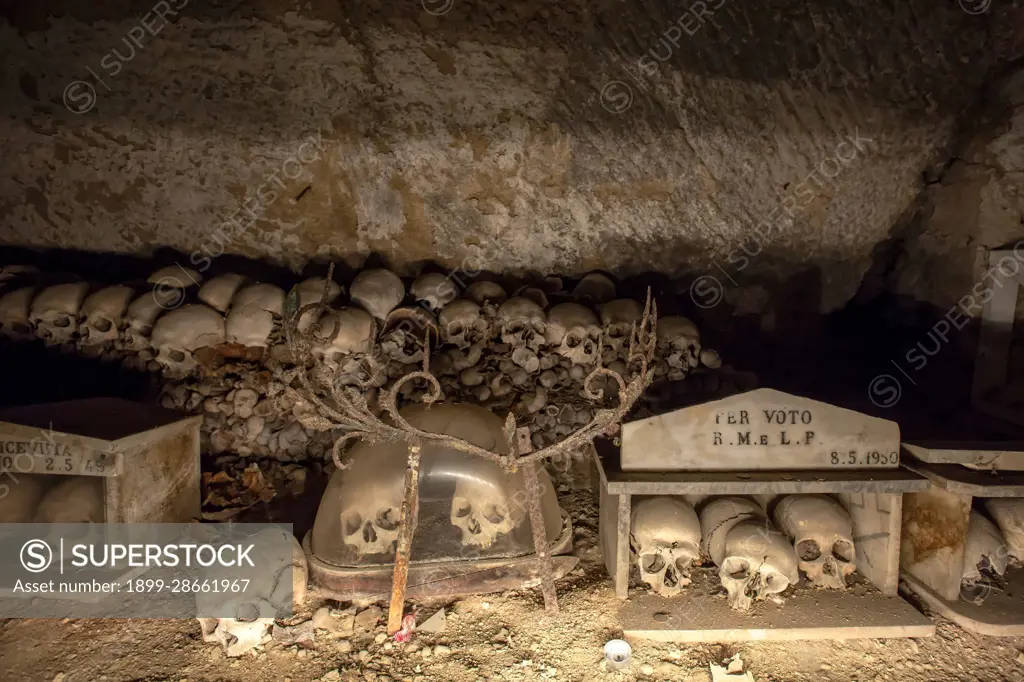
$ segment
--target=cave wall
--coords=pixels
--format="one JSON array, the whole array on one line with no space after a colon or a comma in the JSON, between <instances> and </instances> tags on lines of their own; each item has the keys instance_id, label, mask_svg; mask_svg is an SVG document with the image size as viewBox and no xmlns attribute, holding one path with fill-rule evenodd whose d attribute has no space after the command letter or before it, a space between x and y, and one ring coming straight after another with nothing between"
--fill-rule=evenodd
<instances>
[{"instance_id":1,"label":"cave wall","mask_svg":"<svg viewBox=\"0 0 1024 682\"><path fill-rule=\"evenodd\" d=\"M348 4L262 0L237 6L171 0L161 3L34 3L8 8L0 25L4 158L0 176L0 242L9 245L140 254L171 246L200 271L224 252L298 269L312 259L337 259L356 266L372 252L406 275L428 259L452 268L571 274L602 268L623 275L647 271L699 279L694 302L704 308L723 300L743 314L773 316L786 282L814 280L794 303L813 313L833 310L855 294L879 244L889 239L926 184L925 170L945 163L963 115L1001 65L1020 55L1024 10L1019 2L994 2L983 12L921 0L881 6L811 1L662 3L480 3L461 0Z\"/></svg>"}]
</instances>

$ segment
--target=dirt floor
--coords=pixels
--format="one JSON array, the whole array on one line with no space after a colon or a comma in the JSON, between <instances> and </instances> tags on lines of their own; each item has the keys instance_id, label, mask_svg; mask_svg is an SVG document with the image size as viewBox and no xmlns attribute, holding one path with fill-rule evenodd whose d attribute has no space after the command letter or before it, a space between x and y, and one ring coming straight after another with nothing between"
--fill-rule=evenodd
<instances>
[{"instance_id":1,"label":"dirt floor","mask_svg":"<svg viewBox=\"0 0 1024 682\"><path fill-rule=\"evenodd\" d=\"M562 503L571 511L576 529L575 553L582 559L578 568L558 585L561 613L555 617L545 616L539 590L473 597L444 604L421 605L423 615L447 605L447 624L443 634L416 634L409 644L397 645L385 638L383 621L374 629L332 632L318 630L311 648L285 647L267 638L261 647L236 659L226 658L218 644L204 643L196 620L9 620L0 624L0 681L90 682L167 681L322 682L404 680L454 682L541 680L609 681L658 680L710 681L709 663L719 664L738 653L756 682L841 682L878 680L906 682L1024 680L1024 638L992 638L975 636L936 616L937 635L920 639L825 641L723 645L682 645L633 642L633 665L619 672L605 670L602 649L606 641L621 636L618 608L598 547L596 499L588 490L563 494ZM307 618L320 603L310 603L305 614Z\"/></svg>"}]
</instances>

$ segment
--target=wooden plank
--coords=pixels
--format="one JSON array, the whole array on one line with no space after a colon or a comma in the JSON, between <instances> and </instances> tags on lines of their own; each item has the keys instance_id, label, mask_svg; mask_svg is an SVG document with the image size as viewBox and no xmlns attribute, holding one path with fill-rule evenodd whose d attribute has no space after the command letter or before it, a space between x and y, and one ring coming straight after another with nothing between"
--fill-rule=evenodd
<instances>
[{"instance_id":1,"label":"wooden plank","mask_svg":"<svg viewBox=\"0 0 1024 682\"><path fill-rule=\"evenodd\" d=\"M698 569L693 576L694 582L676 597L667 598L648 593L637 594L619 608L619 617L626 637L666 642L725 642L873 638L926 637L935 634L935 625L900 597L883 595L863 580L845 590L820 590L798 586L783 593L784 604L758 600L748 612L734 611L719 595L717 569Z\"/></svg>"},{"instance_id":2,"label":"wooden plank","mask_svg":"<svg viewBox=\"0 0 1024 682\"><path fill-rule=\"evenodd\" d=\"M1024 636L1024 568L1008 569L1006 576L1007 590L992 590L980 605L957 598L952 600L944 599L913 575L904 573L903 578L913 592L917 594L927 606L939 614L955 622L965 629L981 635L1003 637L1017 637Z\"/></svg>"},{"instance_id":3,"label":"wooden plank","mask_svg":"<svg viewBox=\"0 0 1024 682\"><path fill-rule=\"evenodd\" d=\"M976 470L952 464L930 464L919 461L908 460L905 466L909 469L926 477L936 486L954 494L979 497L1017 497L1024 496L1024 472L1006 471L997 472Z\"/></svg>"}]
</instances>

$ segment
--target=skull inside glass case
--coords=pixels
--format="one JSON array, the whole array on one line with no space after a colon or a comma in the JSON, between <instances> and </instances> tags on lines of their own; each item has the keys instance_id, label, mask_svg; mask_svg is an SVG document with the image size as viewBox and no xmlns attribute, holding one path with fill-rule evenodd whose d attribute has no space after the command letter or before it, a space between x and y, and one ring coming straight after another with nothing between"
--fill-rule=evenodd
<instances>
[{"instance_id":1,"label":"skull inside glass case","mask_svg":"<svg viewBox=\"0 0 1024 682\"><path fill-rule=\"evenodd\" d=\"M423 445L419 483L419 513L411 551L411 562L427 562L511 558L531 555L534 551L527 490L521 471L507 474L497 463L450 447L427 442ZM367 567L393 564L397 544L409 446L403 441L373 443L361 441L352 446L347 458L351 466L334 472L322 500L311 535L310 548L315 559L337 567ZM402 409L401 414L415 429L454 436L501 455L507 452L502 419L481 407L464 404L440 404L432 406L417 405ZM549 548L572 536L567 516L562 513L549 477L541 470L538 477L540 505Z\"/></svg>"}]
</instances>

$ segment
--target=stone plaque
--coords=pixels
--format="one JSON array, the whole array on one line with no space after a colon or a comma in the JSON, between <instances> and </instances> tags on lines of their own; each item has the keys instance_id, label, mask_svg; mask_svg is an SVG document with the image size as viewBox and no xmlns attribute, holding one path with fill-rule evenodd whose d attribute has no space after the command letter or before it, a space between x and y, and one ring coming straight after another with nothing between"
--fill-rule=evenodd
<instances>
[{"instance_id":1,"label":"stone plaque","mask_svg":"<svg viewBox=\"0 0 1024 682\"><path fill-rule=\"evenodd\" d=\"M642 420L622 425L621 467L623 471L647 471L895 468L899 465L900 433L896 423L825 403L771 389L759 389Z\"/></svg>"}]
</instances>

